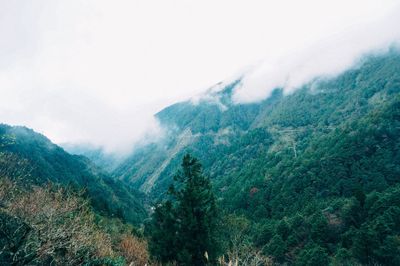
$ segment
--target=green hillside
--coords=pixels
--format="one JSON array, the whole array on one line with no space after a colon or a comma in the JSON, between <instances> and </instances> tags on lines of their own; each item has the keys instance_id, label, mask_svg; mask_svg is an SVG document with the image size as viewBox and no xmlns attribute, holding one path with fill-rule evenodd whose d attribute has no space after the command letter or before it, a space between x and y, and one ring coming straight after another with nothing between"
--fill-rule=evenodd
<instances>
[{"instance_id":1,"label":"green hillside","mask_svg":"<svg viewBox=\"0 0 400 266\"><path fill-rule=\"evenodd\" d=\"M205 174L211 178L222 209L239 217L243 216L250 224L245 234L248 241L267 255L273 257L275 262L302 265L336 265L373 264L400 265L400 204L399 200L400 178L400 56L396 50L383 55L368 56L356 67L334 78L318 78L287 96L278 87L268 99L252 104L232 104L231 97L235 87L240 83L240 79L220 92L210 92L210 97L195 104L189 101L176 104L158 113L157 118L170 131L162 141L148 145L139 149L114 171L114 176L129 182L154 198L163 197L184 154L189 151L203 163Z\"/></svg>"},{"instance_id":2,"label":"green hillside","mask_svg":"<svg viewBox=\"0 0 400 266\"><path fill-rule=\"evenodd\" d=\"M130 223L139 224L146 216L146 212L143 206L143 196L140 192L130 188L122 182L112 179L95 166L86 158L82 156L74 156L67 153L63 149L52 143L45 137L25 127L13 127L2 124L0 127L0 176L13 179L24 185L42 185L49 182L69 187L78 191L84 189L86 197L90 199L91 203L96 211L101 214L111 217L118 217Z\"/></svg>"}]
</instances>

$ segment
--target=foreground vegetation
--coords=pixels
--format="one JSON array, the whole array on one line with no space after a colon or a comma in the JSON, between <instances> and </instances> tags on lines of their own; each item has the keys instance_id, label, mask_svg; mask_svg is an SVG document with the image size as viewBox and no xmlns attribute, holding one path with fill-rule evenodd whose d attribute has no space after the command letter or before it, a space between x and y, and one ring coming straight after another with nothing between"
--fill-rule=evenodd
<instances>
[{"instance_id":1,"label":"foreground vegetation","mask_svg":"<svg viewBox=\"0 0 400 266\"><path fill-rule=\"evenodd\" d=\"M92 210L88 201L83 199L80 195L59 187L50 185L43 187L35 186L23 189L18 184L3 177L0 181L0 265L123 265L133 263L133 265L144 265L149 262L149 256L147 250L147 244L145 240L135 235L133 228L116 220L109 220L95 214Z\"/></svg>"},{"instance_id":2,"label":"foreground vegetation","mask_svg":"<svg viewBox=\"0 0 400 266\"><path fill-rule=\"evenodd\" d=\"M24 183L25 178L10 179L5 177L4 173L18 172L26 167L26 163L8 155L9 167L13 161L19 168L2 168L0 180L0 259L0 265L108 265L112 266L135 265L271 265L273 261L245 241L243 231L247 226L246 220L232 215L223 216L216 203L210 180L202 174L201 165L196 159L187 154L182 161L182 170L175 175L176 184L169 189L169 198L157 204L151 218L146 225L145 235L135 227L115 218L111 219L97 214L93 209L89 201L83 197L84 193L50 183L40 186Z\"/></svg>"},{"instance_id":3,"label":"foreground vegetation","mask_svg":"<svg viewBox=\"0 0 400 266\"><path fill-rule=\"evenodd\" d=\"M22 183L41 186L49 182L80 191L84 189L84 197L90 200L91 204L96 211L104 216L116 217L133 224L140 224L147 215L146 211L143 205L144 198L143 194L119 181L112 178L101 169L97 167L89 160L82 156L72 155L66 152L60 147L54 144L44 136L24 127L16 127L0 124L0 173L11 179L24 178Z\"/></svg>"}]
</instances>

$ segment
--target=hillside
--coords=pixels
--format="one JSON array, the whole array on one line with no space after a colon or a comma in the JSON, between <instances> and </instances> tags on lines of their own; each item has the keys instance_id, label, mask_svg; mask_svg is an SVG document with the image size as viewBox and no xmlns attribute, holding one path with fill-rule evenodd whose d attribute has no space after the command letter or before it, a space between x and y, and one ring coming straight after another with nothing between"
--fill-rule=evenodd
<instances>
[{"instance_id":1,"label":"hillside","mask_svg":"<svg viewBox=\"0 0 400 266\"><path fill-rule=\"evenodd\" d=\"M140 148L114 171L114 176L126 181L155 198L160 198L169 186L184 154L190 152L202 162L205 173L211 178L221 206L226 211L244 217L251 224L246 234L255 247L262 249L265 254L273 257L276 262L303 265L325 265L330 261L338 265L373 264L395 265L400 263L398 255L400 230L398 193L400 186L400 55L396 50L384 55L372 55L365 58L359 66L333 78L319 78L286 96L278 87L268 99L253 104L234 104L231 99L234 88L240 84L240 79L217 92L210 90L207 96L195 103L190 101L174 104L156 115L162 125L169 130L163 140Z\"/></svg>"},{"instance_id":2,"label":"hillside","mask_svg":"<svg viewBox=\"0 0 400 266\"><path fill-rule=\"evenodd\" d=\"M112 172L118 165L122 159L115 153L105 152L103 148L96 146L88 144L82 144L64 143L59 145L67 152L73 155L81 155L88 158L93 163L98 167L107 172Z\"/></svg>"},{"instance_id":3,"label":"hillside","mask_svg":"<svg viewBox=\"0 0 400 266\"><path fill-rule=\"evenodd\" d=\"M117 159L104 154L102 150L89 147L69 146L70 151L87 154L97 165L84 156L72 155L43 136L27 128L0 124L0 171L2 195L10 201L2 207L6 228L14 230L13 214L21 215L16 221L31 215L36 203L27 208L20 204L14 209L14 202L45 201L52 199L49 205L43 204L42 212L47 213L53 204L63 220L70 221L58 202L62 198L85 202L76 191L85 190L83 196L89 200L95 212L104 218L96 220L91 208L73 209L72 213L85 213L90 216L89 223L100 227L91 233L100 231L115 237L111 241L99 240L87 246L98 248L105 241L115 254L104 257L116 258L116 253L123 256L119 243L128 235L146 237L152 244L150 220L144 207L145 200L155 201L168 199L167 191L187 152L197 157L202 164L204 174L211 179L220 216L216 238L221 245L220 253L239 259L248 255L263 260L266 264L313 265L400 265L400 53L394 50L384 55L371 55L363 59L358 66L335 77L327 78L320 77L289 94L277 87L268 98L251 104L237 104L231 99L241 82L240 78L229 84L217 84L221 89L212 88L198 99L174 104L155 114L166 133L158 140L137 148L127 159L116 167ZM134 225L145 224L145 230L138 232L114 220L114 216ZM134 238L131 242L138 241L148 261L146 241ZM52 223L42 219L39 211L30 223L40 218L40 224ZM168 240L165 230L160 230L158 240ZM70 189L58 190L44 184L50 183ZM7 193L9 185L15 189L15 193ZM90 256L97 257L94 251L89 251ZM13 245L9 245L9 252L13 253ZM177 236L172 230L171 240ZM10 255L3 261L10 261ZM176 220L170 227L175 228Z\"/></svg>"},{"instance_id":4,"label":"hillside","mask_svg":"<svg viewBox=\"0 0 400 266\"><path fill-rule=\"evenodd\" d=\"M333 79L318 79L289 95L284 96L281 89L277 88L269 98L258 103L248 104L235 104L230 100L234 89L240 81L233 82L220 92L210 92L205 99L194 104L190 101L179 103L166 108L156 115L162 125L169 130L163 140L138 149L114 172L115 176L133 183L144 191L157 190L159 186L167 188L168 179L177 167L181 157L187 151L193 152L203 163L204 167L212 177L225 178L227 169L220 172L220 162L229 159L233 165L236 159L235 152L247 153L240 156L241 165L251 157L257 158L259 154L252 154L262 147L267 154L287 152L295 156L300 155L306 148L311 139L334 130L342 128L344 124L366 116L370 111L380 108L398 93L399 79L399 55L395 51L388 55L371 57L356 69L350 70ZM231 165L228 172L237 172L235 166Z\"/></svg>"},{"instance_id":5,"label":"hillside","mask_svg":"<svg viewBox=\"0 0 400 266\"><path fill-rule=\"evenodd\" d=\"M58 146L52 143L44 136L24 127L13 127L2 124L0 126L0 176L10 178L18 181L23 185L42 185L49 182L66 186L76 190L80 190L84 189L86 197L90 199L92 205L97 212L106 216L113 217L118 217L127 222L139 224L146 215L143 205L143 195L139 192L130 188L120 181L117 181L108 176L85 157L70 155Z\"/></svg>"}]
</instances>

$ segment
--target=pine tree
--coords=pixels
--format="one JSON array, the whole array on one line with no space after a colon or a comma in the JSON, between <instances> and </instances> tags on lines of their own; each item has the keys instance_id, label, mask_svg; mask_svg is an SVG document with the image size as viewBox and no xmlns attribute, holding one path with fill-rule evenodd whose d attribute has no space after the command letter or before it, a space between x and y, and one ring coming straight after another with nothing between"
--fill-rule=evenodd
<instances>
[{"instance_id":1,"label":"pine tree","mask_svg":"<svg viewBox=\"0 0 400 266\"><path fill-rule=\"evenodd\" d=\"M157 206L152 217L152 222L150 248L154 256L164 263L175 261L180 265L200 265L213 264L216 260L219 253L219 247L216 234L217 228L218 214L216 204L215 197L212 191L210 180L202 174L202 168L197 159L188 154L184 156L182 163L182 170L177 173L174 178L175 183L170 188L168 192L169 198L165 201Z\"/></svg>"},{"instance_id":2,"label":"pine tree","mask_svg":"<svg viewBox=\"0 0 400 266\"><path fill-rule=\"evenodd\" d=\"M171 201L167 201L163 204L160 204L156 207L152 217L150 228L151 240L149 244L149 249L151 253L159 261L164 263L171 262L176 260L176 255L178 251L176 243L176 236L178 228L176 222L176 216L173 209Z\"/></svg>"}]
</instances>

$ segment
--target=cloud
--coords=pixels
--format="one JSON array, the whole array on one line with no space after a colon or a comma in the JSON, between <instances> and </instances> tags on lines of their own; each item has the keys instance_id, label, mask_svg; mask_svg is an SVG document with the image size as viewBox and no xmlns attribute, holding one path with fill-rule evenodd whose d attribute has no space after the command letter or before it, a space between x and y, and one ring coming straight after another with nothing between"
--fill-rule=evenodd
<instances>
[{"instance_id":1,"label":"cloud","mask_svg":"<svg viewBox=\"0 0 400 266\"><path fill-rule=\"evenodd\" d=\"M400 43L400 6L398 6L393 10L383 20L370 22L320 41L308 47L299 48L283 56L281 55L276 56L272 55L252 66L248 71L244 73L240 84L235 88L235 92L233 98L236 103L247 103L259 101L264 99L271 95L272 91L277 88L282 88L285 93L290 93L316 78L328 78L336 76L348 69L355 67L365 55L376 53L383 53L394 47L398 47Z\"/></svg>"},{"instance_id":2,"label":"cloud","mask_svg":"<svg viewBox=\"0 0 400 266\"><path fill-rule=\"evenodd\" d=\"M335 1L306 0L302 1L214 0L193 1L183 0L118 1L96 0L40 0L36 1L22 0L18 1L0 1L0 122L28 126L44 134L57 143L74 142L89 142L115 151L128 150L145 136L150 139L161 132L152 115L165 106L197 94L247 65L266 56L273 59L250 71L235 97L239 101L253 101L267 96L271 87L281 84L288 88L296 86L315 74L315 65L321 66L325 59L324 54L329 50L322 45L321 51L300 54L293 52L322 40L333 39L336 43L342 34L352 28L357 33L366 31L364 25L375 25L396 7L397 0L375 1L371 0ZM374 43L379 40L385 43L391 41L393 31L397 31L398 19L386 25L386 29L368 30L363 42ZM348 53L369 48L369 44L356 45ZM339 60L341 68L351 64L344 60ZM339 52L335 53L328 59L333 62ZM336 71L328 67L322 73ZM278 58L297 58L286 61ZM266 80L265 76L274 77Z\"/></svg>"}]
</instances>

